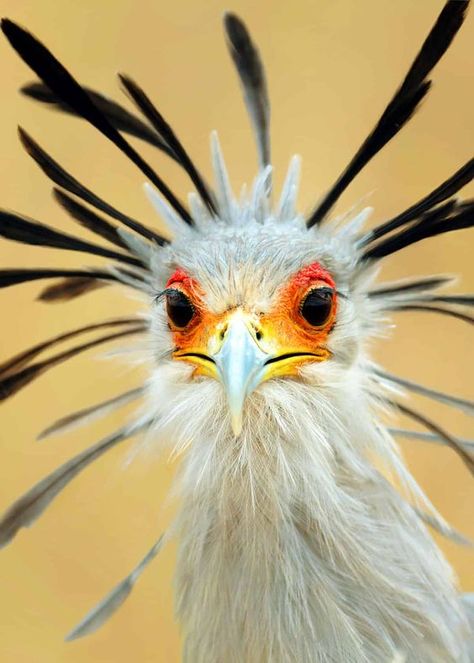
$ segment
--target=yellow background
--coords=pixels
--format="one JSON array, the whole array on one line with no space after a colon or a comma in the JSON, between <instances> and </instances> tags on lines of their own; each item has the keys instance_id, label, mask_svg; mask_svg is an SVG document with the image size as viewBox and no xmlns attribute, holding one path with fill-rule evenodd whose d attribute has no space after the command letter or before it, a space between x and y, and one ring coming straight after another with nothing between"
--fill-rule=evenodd
<instances>
[{"instance_id":1,"label":"yellow background","mask_svg":"<svg viewBox=\"0 0 474 663\"><path fill-rule=\"evenodd\" d=\"M238 0L231 6L219 0L133 0L1 0L1 12L35 32L82 81L121 100L114 76L119 71L131 74L146 88L209 178L208 134L218 128L236 189L255 175L255 153L238 86L224 44L221 26L222 10L231 8L245 17L266 61L273 108L272 133L276 181L279 186L292 153L303 155L302 209L308 209L335 178L369 130L403 76L443 4L437 0L311 0L254 2ZM31 530L22 530L13 544L0 552L0 660L4 663L82 663L174 662L179 660L179 634L172 615L173 548L166 549L141 580L130 600L106 627L92 638L65 645L62 636L138 561L170 518L170 507L163 506L173 469L150 456L124 467L130 443L101 459L73 483ZM18 86L34 78L4 41L0 39L0 204L85 237L52 202L49 182L19 146L15 126L21 123L37 140L80 179L119 208L150 223L155 220L141 191L143 177L101 136L81 122L46 110L17 95ZM473 140L473 86L472 51L474 20L472 14L435 73L435 88L412 122L362 173L337 208L343 210L371 191L376 222L400 211L437 185L470 157ZM137 376L116 362L95 362L89 354L51 372L0 407L1 509L38 479L113 428L121 416L42 443L35 442L36 433L58 416L136 384ZM392 340L381 343L375 351L386 366L404 376L469 397L472 332L464 323L427 314L402 314ZM1 291L1 359L62 330L135 309L137 304L108 288L63 306L36 303L37 284ZM454 526L473 536L472 517L473 486L466 470L451 451L412 441L403 445L407 460L430 497ZM387 262L384 277L438 272L463 273L458 290L472 291L472 244L467 231L427 241L404 251ZM1 242L1 266L66 266L101 263L90 258ZM464 589L474 590L473 553L442 541L442 546L458 573ZM465 417L444 407L416 399L438 422L460 434L472 435ZM142 151L183 197L189 184L175 166L149 146Z\"/></svg>"}]
</instances>

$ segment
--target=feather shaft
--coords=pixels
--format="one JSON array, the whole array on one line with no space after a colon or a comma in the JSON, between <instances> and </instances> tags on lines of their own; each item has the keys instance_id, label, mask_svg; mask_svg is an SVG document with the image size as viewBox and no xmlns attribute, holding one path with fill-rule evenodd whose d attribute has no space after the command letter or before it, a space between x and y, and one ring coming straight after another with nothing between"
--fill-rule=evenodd
<instances>
[{"instance_id":1,"label":"feather shaft","mask_svg":"<svg viewBox=\"0 0 474 663\"><path fill-rule=\"evenodd\" d=\"M474 474L474 455L465 449L459 441L430 419L409 407L398 402L392 402L393 405L403 414L412 419L443 439L449 447L453 449L464 462L471 474Z\"/></svg>"},{"instance_id":2,"label":"feather shaft","mask_svg":"<svg viewBox=\"0 0 474 663\"><path fill-rule=\"evenodd\" d=\"M88 94L94 104L107 118L110 123L118 130L138 138L156 147L173 159L177 160L171 148L166 144L165 140L154 131L139 118L114 101L106 97L102 94L88 87L83 86L84 91ZM32 82L21 88L21 93L34 100L50 106L59 111L82 119L82 115L56 95L44 84L40 82Z\"/></svg>"},{"instance_id":3,"label":"feather shaft","mask_svg":"<svg viewBox=\"0 0 474 663\"><path fill-rule=\"evenodd\" d=\"M94 278L86 277L82 278L66 278L61 280L54 284L43 289L37 297L37 300L50 303L66 302L108 285L107 284Z\"/></svg>"},{"instance_id":4,"label":"feather shaft","mask_svg":"<svg viewBox=\"0 0 474 663\"><path fill-rule=\"evenodd\" d=\"M456 408L464 412L469 415L474 415L474 402L469 400L453 396L424 386L412 381L400 377L375 368L374 372L377 376L392 383L402 386L412 392L417 393L431 399Z\"/></svg>"},{"instance_id":5,"label":"feather shaft","mask_svg":"<svg viewBox=\"0 0 474 663\"><path fill-rule=\"evenodd\" d=\"M360 246L364 246L392 231L419 217L432 208L455 194L472 180L474 176L474 159L470 159L466 164L460 168L457 172L428 195L403 212L392 219L384 223L369 231L365 237L360 241Z\"/></svg>"},{"instance_id":6,"label":"feather shaft","mask_svg":"<svg viewBox=\"0 0 474 663\"><path fill-rule=\"evenodd\" d=\"M0 209L0 237L25 244L61 249L86 253L108 258L141 268L142 262L132 257L71 236L56 230L42 223L27 218L18 214L5 211Z\"/></svg>"}]
</instances>

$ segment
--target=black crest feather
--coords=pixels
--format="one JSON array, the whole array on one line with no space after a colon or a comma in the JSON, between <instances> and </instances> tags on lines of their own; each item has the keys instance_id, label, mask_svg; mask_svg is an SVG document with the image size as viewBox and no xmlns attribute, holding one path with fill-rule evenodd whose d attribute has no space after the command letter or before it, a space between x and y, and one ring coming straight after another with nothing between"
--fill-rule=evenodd
<instances>
[{"instance_id":1,"label":"black crest feather","mask_svg":"<svg viewBox=\"0 0 474 663\"><path fill-rule=\"evenodd\" d=\"M50 303L66 302L101 288L107 285L107 283L92 277L67 277L43 289L37 297L39 301Z\"/></svg>"},{"instance_id":2,"label":"black crest feather","mask_svg":"<svg viewBox=\"0 0 474 663\"><path fill-rule=\"evenodd\" d=\"M155 242L160 245L166 244L166 240L153 231L134 219L120 212L115 208L104 201L83 185L66 171L47 153L20 127L18 131L21 142L27 152L50 179L58 185L100 210L119 221L142 236Z\"/></svg>"},{"instance_id":3,"label":"black crest feather","mask_svg":"<svg viewBox=\"0 0 474 663\"><path fill-rule=\"evenodd\" d=\"M474 179L474 159L471 159L465 164L449 178L441 184L428 195L392 219L371 230L362 241L360 245L365 245L376 240L386 234L395 230L420 216L452 196Z\"/></svg>"},{"instance_id":4,"label":"black crest feather","mask_svg":"<svg viewBox=\"0 0 474 663\"><path fill-rule=\"evenodd\" d=\"M129 77L121 74L119 74L120 81L131 98L157 132L163 137L172 150L177 160L189 176L201 197L210 211L216 213L216 207L211 193L203 178L194 165L186 151L171 127L151 101L144 91Z\"/></svg>"},{"instance_id":5,"label":"black crest feather","mask_svg":"<svg viewBox=\"0 0 474 663\"><path fill-rule=\"evenodd\" d=\"M246 26L240 18L232 13L226 13L224 17L224 24L230 53L239 76L243 89L245 101L253 127L257 143L260 165L261 169L271 162L269 126L270 120L270 105L264 68L258 51L251 38Z\"/></svg>"},{"instance_id":6,"label":"black crest feather","mask_svg":"<svg viewBox=\"0 0 474 663\"><path fill-rule=\"evenodd\" d=\"M310 216L307 223L311 227L322 220L333 206L343 192L361 170L400 130L412 116L429 89L431 82L426 79L430 72L444 54L463 23L468 2L464 0L448 0L408 72L403 82L389 103L373 130L365 140L341 175Z\"/></svg>"},{"instance_id":7,"label":"black crest feather","mask_svg":"<svg viewBox=\"0 0 474 663\"><path fill-rule=\"evenodd\" d=\"M119 281L119 278L115 275L106 271L98 270L87 271L86 269L78 270L69 269L29 268L14 268L10 269L4 269L0 270L0 289L38 280L62 277L83 279L86 278L91 278L109 281Z\"/></svg>"},{"instance_id":8,"label":"black crest feather","mask_svg":"<svg viewBox=\"0 0 474 663\"><path fill-rule=\"evenodd\" d=\"M144 429L146 425L133 428L129 426L123 428L90 447L66 462L40 481L17 500L11 506L3 515L0 521L0 548L8 544L22 527L29 527L38 519L53 500L70 482L77 475L94 461L121 442L127 439L140 430Z\"/></svg>"},{"instance_id":9,"label":"black crest feather","mask_svg":"<svg viewBox=\"0 0 474 663\"><path fill-rule=\"evenodd\" d=\"M0 378L0 401L4 401L17 393L23 388L52 368L76 356L81 353L99 345L138 333L142 333L147 329L146 325L137 323L134 327L128 329L103 336L60 353L46 360L25 367L16 372L8 373L5 378Z\"/></svg>"},{"instance_id":10,"label":"black crest feather","mask_svg":"<svg viewBox=\"0 0 474 663\"><path fill-rule=\"evenodd\" d=\"M474 202L459 203L455 200L450 200L422 216L420 220L394 234L382 239L364 252L363 259L368 260L381 258L400 250L416 242L448 232L469 228L474 225Z\"/></svg>"},{"instance_id":11,"label":"black crest feather","mask_svg":"<svg viewBox=\"0 0 474 663\"><path fill-rule=\"evenodd\" d=\"M11 212L0 210L0 236L20 243L81 252L104 257L138 267L142 267L141 261L133 257L104 248L92 243L84 241L58 231L39 222L32 220Z\"/></svg>"},{"instance_id":12,"label":"black crest feather","mask_svg":"<svg viewBox=\"0 0 474 663\"><path fill-rule=\"evenodd\" d=\"M70 196L59 189L53 187L53 194L56 201L68 214L72 218L84 227L115 245L130 252L130 248L122 239L117 231L117 227L108 222L108 221L74 199Z\"/></svg>"},{"instance_id":13,"label":"black crest feather","mask_svg":"<svg viewBox=\"0 0 474 663\"><path fill-rule=\"evenodd\" d=\"M28 364L41 353L54 347L58 344L84 334L103 329L112 328L122 326L135 325L140 322L138 318L119 318L121 319L109 320L84 326L61 334L38 344L14 356L0 365L0 376L4 377L11 374L14 371L18 371Z\"/></svg>"},{"instance_id":14,"label":"black crest feather","mask_svg":"<svg viewBox=\"0 0 474 663\"><path fill-rule=\"evenodd\" d=\"M77 425L86 420L89 421L132 401L140 397L144 392L143 387L138 387L101 402L74 412L62 417L51 424L38 435L37 439L41 440L68 429Z\"/></svg>"},{"instance_id":15,"label":"black crest feather","mask_svg":"<svg viewBox=\"0 0 474 663\"><path fill-rule=\"evenodd\" d=\"M160 191L170 204L185 221L192 223L189 213L164 182L150 166L123 137L94 103L86 92L51 52L30 33L8 19L3 19L1 23L2 30L10 43L24 61L53 92L105 136L123 152Z\"/></svg>"},{"instance_id":16,"label":"black crest feather","mask_svg":"<svg viewBox=\"0 0 474 663\"><path fill-rule=\"evenodd\" d=\"M162 138L140 119L121 106L121 105L98 92L87 87L83 87L84 91L88 94L94 104L107 118L110 123L118 130L138 138L156 147L175 160L177 159L175 154ZM21 92L28 97L52 107L57 110L82 119L82 114L78 113L41 82L32 82L21 88Z\"/></svg>"}]
</instances>

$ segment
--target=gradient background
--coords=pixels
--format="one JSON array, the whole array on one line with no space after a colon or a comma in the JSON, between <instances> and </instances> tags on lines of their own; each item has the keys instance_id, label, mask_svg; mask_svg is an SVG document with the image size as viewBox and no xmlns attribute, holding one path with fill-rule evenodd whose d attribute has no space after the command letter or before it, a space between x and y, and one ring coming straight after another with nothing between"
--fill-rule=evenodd
<instances>
[{"instance_id":1,"label":"gradient background","mask_svg":"<svg viewBox=\"0 0 474 663\"><path fill-rule=\"evenodd\" d=\"M120 0L1 0L1 13L34 31L83 82L121 100L114 76L119 70L136 77L171 122L209 179L208 134L218 128L235 188L255 175L255 154L249 127L221 30L221 13L229 7L245 17L266 61L273 108L272 132L276 182L279 187L292 153L303 155L302 209L308 209L335 178L370 129L406 71L441 8L439 0L339 0L256 2L237 0L232 6L219 0L169 2ZM165 549L137 586L133 597L101 632L84 640L64 645L62 637L137 562L169 520L173 507L163 504L173 472L171 465L148 456L125 467L130 442L103 457L67 489L30 532L26 529L0 555L0 660L5 663L62 662L79 663L178 662L180 645L172 607L173 547ZM4 41L0 40L2 101L0 108L0 183L1 205L86 237L52 202L49 182L19 146L15 126L21 124L72 173L122 210L151 223L156 221L141 191L143 176L104 139L82 122L48 111L19 96L16 90L33 77ZM428 101L408 126L362 173L338 206L343 211L370 191L377 222L401 210L436 186L471 156L474 77L472 63L474 20L472 14L435 73L435 84ZM37 444L34 435L56 417L136 384L138 375L118 362L96 362L89 353L51 372L1 406L0 447L1 461L0 510L50 470L100 437L122 420L122 414L80 431ZM467 324L427 314L399 314L393 339L380 343L374 351L387 367L403 376L468 397L472 343ZM110 287L61 307L35 302L39 285L27 285L1 292L1 360L42 339L83 324L136 309L137 304ZM403 445L407 461L429 496L453 525L473 536L472 515L473 483L453 452L414 441ZM463 273L458 291L471 291L474 269L468 233L460 232L410 247L386 262L383 276L390 278L434 272ZM89 257L1 242L1 266L68 266L101 263ZM466 590L474 590L472 553L446 542L440 542ZM175 166L150 146L139 147L182 197L189 185ZM444 407L414 399L446 428L471 437L466 418Z\"/></svg>"}]
</instances>

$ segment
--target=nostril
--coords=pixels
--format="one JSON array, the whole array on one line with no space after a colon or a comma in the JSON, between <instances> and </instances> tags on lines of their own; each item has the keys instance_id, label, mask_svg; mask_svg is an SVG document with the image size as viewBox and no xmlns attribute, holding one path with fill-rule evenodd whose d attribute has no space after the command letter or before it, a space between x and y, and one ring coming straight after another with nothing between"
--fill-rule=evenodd
<instances>
[{"instance_id":1,"label":"nostril","mask_svg":"<svg viewBox=\"0 0 474 663\"><path fill-rule=\"evenodd\" d=\"M228 327L226 324L221 330L219 336L220 340L223 340L227 331Z\"/></svg>"},{"instance_id":2,"label":"nostril","mask_svg":"<svg viewBox=\"0 0 474 663\"><path fill-rule=\"evenodd\" d=\"M259 330L257 330L256 333L256 340L258 340L258 341L262 339L263 335L261 331Z\"/></svg>"}]
</instances>

